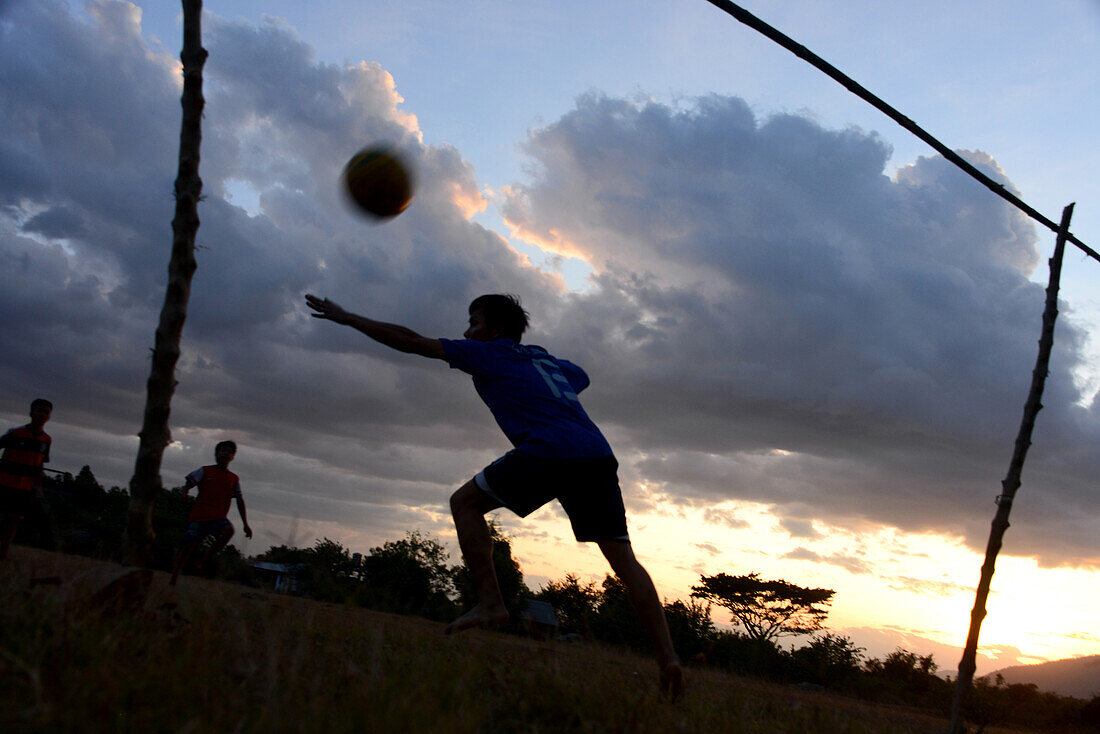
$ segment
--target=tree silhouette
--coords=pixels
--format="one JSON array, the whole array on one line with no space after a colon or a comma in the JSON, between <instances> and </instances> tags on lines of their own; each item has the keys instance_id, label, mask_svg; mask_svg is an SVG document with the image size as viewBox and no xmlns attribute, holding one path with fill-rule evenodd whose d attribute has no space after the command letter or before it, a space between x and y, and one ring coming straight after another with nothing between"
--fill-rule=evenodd
<instances>
[{"instance_id":1,"label":"tree silhouette","mask_svg":"<svg viewBox=\"0 0 1100 734\"><path fill-rule=\"evenodd\" d=\"M539 589L534 598L551 604L554 608L562 631L578 634L587 637L592 636L591 625L603 596L601 591L594 582L582 583L575 573L568 573L562 581L549 581Z\"/></svg>"},{"instance_id":2,"label":"tree silhouette","mask_svg":"<svg viewBox=\"0 0 1100 734\"><path fill-rule=\"evenodd\" d=\"M700 585L692 587L692 597L709 601L730 611L736 623L743 627L749 637L761 641L770 641L780 636L806 634L822 629L822 623L828 614L827 607L835 594L834 590L804 588L782 580L762 580L757 572L736 577L721 573L714 576L700 576Z\"/></svg>"},{"instance_id":3,"label":"tree silhouette","mask_svg":"<svg viewBox=\"0 0 1100 734\"><path fill-rule=\"evenodd\" d=\"M510 538L503 534L495 521L491 519L488 524L493 548L493 561L501 592L507 608L513 612L517 612L523 609L525 599L531 597L532 593L525 584L522 571L512 555ZM473 607L478 601L472 578L467 568L463 565L456 568L454 572L455 584L461 604L468 608ZM519 616L514 613L513 621Z\"/></svg>"},{"instance_id":4,"label":"tree silhouette","mask_svg":"<svg viewBox=\"0 0 1100 734\"><path fill-rule=\"evenodd\" d=\"M639 650L649 649L652 643L648 633L642 623L629 595L627 588L619 578L612 574L606 574L602 583L601 597L594 617L591 623L592 630L598 639L612 644L629 646Z\"/></svg>"},{"instance_id":5,"label":"tree silhouette","mask_svg":"<svg viewBox=\"0 0 1100 734\"><path fill-rule=\"evenodd\" d=\"M390 541L372 549L363 559L360 571L362 582L357 600L366 606L384 611L407 614L418 614L434 619L448 619L454 616L454 604L451 597L455 594L454 575L447 563L448 557L446 549L434 539L417 531L409 531L401 540Z\"/></svg>"},{"instance_id":6,"label":"tree silhouette","mask_svg":"<svg viewBox=\"0 0 1100 734\"><path fill-rule=\"evenodd\" d=\"M790 651L791 657L797 667L799 677L806 681L820 685L841 685L849 683L859 675L864 657L865 648L859 647L847 636L832 633L816 634L805 647Z\"/></svg>"},{"instance_id":7,"label":"tree silhouette","mask_svg":"<svg viewBox=\"0 0 1100 734\"><path fill-rule=\"evenodd\" d=\"M675 649L682 659L694 659L700 656L704 658L718 635L711 619L711 604L690 599L686 601L676 600L663 605L668 625Z\"/></svg>"}]
</instances>

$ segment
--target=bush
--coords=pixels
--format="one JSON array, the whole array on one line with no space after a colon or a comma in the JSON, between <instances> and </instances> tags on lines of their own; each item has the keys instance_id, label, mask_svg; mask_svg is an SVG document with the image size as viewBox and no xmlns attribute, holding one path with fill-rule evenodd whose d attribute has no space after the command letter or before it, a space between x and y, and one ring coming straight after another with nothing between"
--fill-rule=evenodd
<instances>
[{"instance_id":1,"label":"bush","mask_svg":"<svg viewBox=\"0 0 1100 734\"><path fill-rule=\"evenodd\" d=\"M706 655L707 661L716 667L738 673L777 680L787 680L789 668L786 656L772 641L754 639L741 633L720 631L716 635Z\"/></svg>"},{"instance_id":2,"label":"bush","mask_svg":"<svg viewBox=\"0 0 1100 734\"><path fill-rule=\"evenodd\" d=\"M710 617L710 605L701 603L692 598L685 602L678 600L665 604L664 608L674 648L683 660L704 660L717 634Z\"/></svg>"},{"instance_id":3,"label":"bush","mask_svg":"<svg viewBox=\"0 0 1100 734\"><path fill-rule=\"evenodd\" d=\"M864 649L856 646L849 637L829 633L814 636L806 647L793 650L790 654L793 667L792 673L802 681L834 688L841 688L849 685L860 675Z\"/></svg>"},{"instance_id":4,"label":"bush","mask_svg":"<svg viewBox=\"0 0 1100 734\"><path fill-rule=\"evenodd\" d=\"M539 589L533 596L537 600L547 602L554 607L560 626L560 632L577 634L585 638L593 637L592 624L603 595L593 581L583 585L575 574L570 573L561 581L550 581Z\"/></svg>"},{"instance_id":5,"label":"bush","mask_svg":"<svg viewBox=\"0 0 1100 734\"><path fill-rule=\"evenodd\" d=\"M454 593L454 575L446 565L447 551L436 541L418 532L409 532L402 540L388 542L374 549L365 557L359 571L361 581L356 596L356 602L367 607L392 613L421 615L430 619L443 620L453 618L457 610L452 597Z\"/></svg>"},{"instance_id":6,"label":"bush","mask_svg":"<svg viewBox=\"0 0 1100 734\"><path fill-rule=\"evenodd\" d=\"M522 629L519 612L525 607L527 599L533 595L524 582L522 571L512 555L510 538L504 535L495 522L490 521L489 526L493 551L493 560L499 585L506 607L511 613L510 627L516 632ZM478 601L472 578L465 566L458 566L453 571L454 584L459 596L459 603L466 608L472 608Z\"/></svg>"}]
</instances>

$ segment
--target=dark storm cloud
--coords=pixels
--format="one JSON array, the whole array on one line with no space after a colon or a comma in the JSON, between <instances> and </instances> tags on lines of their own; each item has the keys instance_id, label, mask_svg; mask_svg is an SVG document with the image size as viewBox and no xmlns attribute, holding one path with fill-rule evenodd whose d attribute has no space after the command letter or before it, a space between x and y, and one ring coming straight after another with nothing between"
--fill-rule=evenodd
<instances>
[{"instance_id":1,"label":"dark storm cloud","mask_svg":"<svg viewBox=\"0 0 1100 734\"><path fill-rule=\"evenodd\" d=\"M302 522L344 522L379 541L425 523L445 508L447 491L498 453L504 444L462 375L378 350L354 333L308 318L301 296L310 289L387 320L404 322L432 334L461 334L469 298L504 281L520 293L549 288L554 281L525 266L500 237L468 222L462 209L480 196L472 169L453 148L422 146L414 117L402 111L392 77L375 63L341 67L319 64L292 30L274 20L259 27L206 18L205 108L198 260L171 418L176 444L166 451L163 478L170 487L190 468L209 461L214 441L231 435L242 443L237 463L256 512ZM108 484L126 484L141 414L149 350L164 290L179 126L179 83L175 59L142 39L138 9L120 2L91 3L89 25L73 19L61 3L17 3L6 11L0 62L0 116L6 130L0 150L0 244L6 264L0 296L4 317L2 379L5 413L20 421L27 395L48 394L54 401L55 466L73 470L88 462ZM376 140L399 145L421 175L416 202L399 220L375 227L348 209L337 184L344 163L357 149ZM261 211L249 213L225 200L241 185L257 193Z\"/></svg>"},{"instance_id":2,"label":"dark storm cloud","mask_svg":"<svg viewBox=\"0 0 1100 734\"><path fill-rule=\"evenodd\" d=\"M964 535L973 547L982 548L1031 378L1044 299L1043 289L1028 279L1040 261L1038 236L1029 221L940 158L921 158L893 179L883 173L890 150L879 137L854 129L829 131L802 117L779 115L759 121L738 98L705 98L682 110L591 95L556 123L530 133L525 149L533 161L529 182L512 188L503 210L517 233L566 251L585 253L597 271L593 287L559 315L558 337L580 346L600 388L587 399L592 413L617 423L638 450L638 470L676 501L705 504L739 498L774 504L791 522L806 523L805 505L823 522L844 525L861 518L912 530L937 530ZM1099 561L1100 547L1088 527L1100 519L1088 502L1097 473L1095 416L1080 408L1070 371L1079 363L1084 333L1063 313L1034 451L1025 475L1026 514L1013 524L1013 547L1053 563ZM964 151L969 160L1012 187L990 155Z\"/></svg>"},{"instance_id":3,"label":"dark storm cloud","mask_svg":"<svg viewBox=\"0 0 1100 734\"><path fill-rule=\"evenodd\" d=\"M289 521L346 524L377 544L415 526L434 532L445 526L447 492L505 449L505 442L461 373L379 348L354 332L308 318L300 296L307 290L435 337L461 334L470 298L488 290L520 293L533 316L531 339L587 367L594 381L585 405L615 439L631 509L682 503L703 506L708 523L744 527L719 501L742 499L774 504L780 522L796 537L855 522L959 533L981 545L1033 366L1043 289L1027 280L1046 248L1028 223L938 158L921 159L893 180L884 174L888 146L873 133L827 130L797 115L758 119L741 99L710 96L681 109L592 96L526 141L531 175L511 189L503 211L524 236L583 254L597 270L587 292L562 295L557 278L528 266L498 235L468 221L480 198L475 172L454 147L426 145L392 78L380 64L322 65L292 29L274 20L257 26L208 16L204 26L207 63L198 262L172 414L174 438L162 471L169 486L210 457L216 439L236 437L250 511ZM0 410L18 421L33 394L54 398L55 465L72 471L87 463L109 484L127 481L170 247L180 90L176 61L142 37L137 9L123 2L93 2L85 24L53 0L6 4L0 28L0 314ZM1090 498L1098 409L1079 411L1070 372L1080 357L1081 332L1064 316L1040 426L1013 527L1013 548L1052 563L1100 561ZM337 185L342 167L355 150L380 139L399 146L418 172L417 199L402 216L376 227L349 211ZM972 151L970 159L1010 185L989 156ZM255 194L259 209L233 206L235 191Z\"/></svg>"}]
</instances>

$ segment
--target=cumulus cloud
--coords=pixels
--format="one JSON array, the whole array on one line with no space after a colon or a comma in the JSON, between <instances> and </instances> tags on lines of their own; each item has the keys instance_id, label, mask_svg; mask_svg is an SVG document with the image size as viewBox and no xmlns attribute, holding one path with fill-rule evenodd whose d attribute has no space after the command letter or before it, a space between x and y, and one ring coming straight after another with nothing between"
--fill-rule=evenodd
<instances>
[{"instance_id":1,"label":"cumulus cloud","mask_svg":"<svg viewBox=\"0 0 1100 734\"><path fill-rule=\"evenodd\" d=\"M922 594L949 597L959 594L967 595L972 587L959 584L951 581L928 579L920 579L907 576L899 576L887 579L888 586L895 590L912 592Z\"/></svg>"},{"instance_id":2,"label":"cumulus cloud","mask_svg":"<svg viewBox=\"0 0 1100 734\"><path fill-rule=\"evenodd\" d=\"M721 555L722 549L712 543L706 542L700 543L693 543L693 546L697 548L704 553L712 557Z\"/></svg>"},{"instance_id":3,"label":"cumulus cloud","mask_svg":"<svg viewBox=\"0 0 1100 734\"><path fill-rule=\"evenodd\" d=\"M864 560L853 555L835 554L825 556L803 547L799 547L781 556L786 559L807 561L837 566L846 570L853 574L871 574L871 566Z\"/></svg>"},{"instance_id":4,"label":"cumulus cloud","mask_svg":"<svg viewBox=\"0 0 1100 734\"><path fill-rule=\"evenodd\" d=\"M789 517L781 518L780 524L780 528L794 538L816 539L821 537L821 534L814 528L812 520L806 520Z\"/></svg>"},{"instance_id":5,"label":"cumulus cloud","mask_svg":"<svg viewBox=\"0 0 1100 734\"><path fill-rule=\"evenodd\" d=\"M499 236L468 221L481 196L471 167L454 148L423 146L415 114L405 111L393 77L376 62L322 65L291 28L275 19L259 26L208 16L205 25L205 109L198 261L171 419L177 444L166 452L164 474L169 487L191 466L208 461L214 440L232 435L242 447L236 466L259 500L252 505L273 516L372 528L375 542L418 525L437 529L448 489L498 454L504 442L460 374L411 363L306 315L301 295L312 290L387 320L410 323L430 334L461 334L468 300L503 283L518 293L557 289L559 280L530 268ZM178 64L143 38L136 7L111 0L91 3L88 23L73 18L62 3L48 1L7 7L0 56L0 112L6 132L0 147L0 245L6 263L0 297L5 324L1 370L5 413L18 420L33 394L54 399L55 465L90 463L110 483L126 484L132 435L140 424L148 352L164 292L179 125ZM380 140L400 147L420 174L416 202L401 218L378 228L348 209L337 182L344 163L357 149ZM257 212L232 205L232 191L243 186L257 196Z\"/></svg>"},{"instance_id":6,"label":"cumulus cloud","mask_svg":"<svg viewBox=\"0 0 1100 734\"><path fill-rule=\"evenodd\" d=\"M415 526L444 529L446 493L507 447L461 374L379 348L357 334L309 319L300 296L312 290L370 315L440 336L461 334L468 300L485 291L519 292L534 316L531 339L587 367L593 379L585 404L615 442L631 507L697 505L713 525L746 526L726 509L731 501L763 502L794 537L813 537L814 527L874 524L959 534L981 548L1029 382L1043 301L1042 289L1030 281L1045 246L1025 219L939 158L921 158L892 178L884 173L889 146L872 132L826 129L796 114L759 117L738 97L703 97L678 107L590 95L524 141L529 175L501 190L496 202L513 235L584 260L594 269L586 291L566 293L558 276L535 269L499 235L469 220L488 204L471 165L450 145L425 145L415 110L406 110L397 81L377 62L324 65L284 22L253 25L209 15L204 27L207 50L200 247L172 421L177 444L165 455L165 483L208 459L215 439L234 436L242 445L237 464L257 513L358 527L375 543ZM74 19L58 0L6 5L0 47L0 304L0 382L4 413L17 420L33 394L55 399L56 464L90 464L111 483L125 483L167 264L179 123L178 63L144 38L133 5L115 0L92 2L89 22ZM1051 563L1100 563L1092 489L1098 412L1081 409L1070 373L1081 358L1082 332L1063 316L1043 411L1012 531L1012 548ZM400 146L418 172L417 198L406 214L375 227L346 209L337 180L354 151L380 139ZM990 155L970 150L968 159L1011 186ZM249 209L234 204L234 190L255 195Z\"/></svg>"},{"instance_id":7,"label":"cumulus cloud","mask_svg":"<svg viewBox=\"0 0 1100 734\"><path fill-rule=\"evenodd\" d=\"M771 503L779 516L806 523L805 506L818 518L841 527L861 518L902 528L959 534L981 549L1029 385L1045 294L1030 278L1040 260L1038 234L1027 220L939 157L921 158L891 179L883 173L890 149L877 135L856 129L828 130L803 117L783 114L759 119L740 98L709 97L680 108L592 95L582 98L562 119L530 133L524 149L532 160L530 180L511 188L501 208L517 236L572 243L595 269L592 290L573 298L555 321L556 337L581 345L602 389L588 399L596 413L618 424L640 450L637 462L652 486L665 486L669 500L703 505L732 498ZM1074 558L1100 561L1088 524L1097 518L1085 508L1098 467L1089 452L1098 424L1078 403L1071 371L1080 358L1083 332L1063 317L1025 488L1028 505L1013 529L1013 547L1057 563ZM973 163L1011 187L995 160L980 151L962 151ZM1057 509L1070 506L1090 518L1083 523Z\"/></svg>"}]
</instances>

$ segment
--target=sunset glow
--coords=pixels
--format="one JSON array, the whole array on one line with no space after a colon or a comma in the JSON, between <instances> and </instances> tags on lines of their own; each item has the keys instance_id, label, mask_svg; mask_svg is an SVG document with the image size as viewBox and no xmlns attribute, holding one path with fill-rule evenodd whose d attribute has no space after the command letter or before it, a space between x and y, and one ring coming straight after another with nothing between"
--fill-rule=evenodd
<instances>
[{"instance_id":1,"label":"sunset glow","mask_svg":"<svg viewBox=\"0 0 1100 734\"><path fill-rule=\"evenodd\" d=\"M616 452L633 543L666 600L687 599L701 575L751 573L836 592L826 625L879 658L902 646L954 672L967 633L986 542L1034 368L1054 235L833 81L703 3L589 3L580 17L551 2L376 3L228 0L206 6L201 228L161 479L170 488L211 458L215 441L232 438L255 538L235 541L246 554L330 538L359 554L416 529L442 541L460 564L447 497L510 447L463 372L384 348L351 330L328 329L301 304L306 292L431 338L460 338L472 298L490 292L518 293L532 320L523 340L583 367L592 383L579 397ZM75 473L88 464L105 487L129 484L172 235L180 117L179 8L146 0L16 0L2 14L0 189L0 418L8 428L26 422L26 402L39 395L53 399L51 468ZM1095 145L1100 19L1094 3L891 4L759 1L753 9L926 126L968 161L1049 217L1076 200L1073 234L1100 249L1100 146ZM1066 252L1054 349L1040 412L982 628L979 670L1100 653L1100 498L1100 377L1100 264L1073 247ZM498 513L531 588L571 573L598 583L608 570L595 547L575 543L563 511L553 504L524 519ZM343 200L340 173L354 152L379 142L399 147L417 182L411 206L386 222L364 221Z\"/></svg>"}]
</instances>

